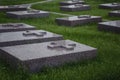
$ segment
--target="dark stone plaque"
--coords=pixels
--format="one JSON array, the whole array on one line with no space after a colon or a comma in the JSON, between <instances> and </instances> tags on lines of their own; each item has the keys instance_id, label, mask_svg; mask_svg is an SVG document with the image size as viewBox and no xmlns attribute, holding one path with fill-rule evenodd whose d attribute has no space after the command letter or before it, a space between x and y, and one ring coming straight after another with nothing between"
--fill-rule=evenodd
<instances>
[{"instance_id":1,"label":"dark stone plaque","mask_svg":"<svg viewBox=\"0 0 120 80\"><path fill-rule=\"evenodd\" d=\"M61 1L60 4L62 6L69 5L80 4L84 4L86 2L82 0L69 0L67 1Z\"/></svg>"},{"instance_id":2,"label":"dark stone plaque","mask_svg":"<svg viewBox=\"0 0 120 80\"><path fill-rule=\"evenodd\" d=\"M26 11L17 11L11 12L7 12L7 16L13 18L19 19L30 18L37 18L48 17L49 16L49 12L36 10L28 10Z\"/></svg>"},{"instance_id":3,"label":"dark stone plaque","mask_svg":"<svg viewBox=\"0 0 120 80\"><path fill-rule=\"evenodd\" d=\"M0 24L0 33L5 32L13 32L18 31L31 30L35 30L35 27L33 26L27 25L29 24L19 23L3 23L5 24Z\"/></svg>"},{"instance_id":4,"label":"dark stone plaque","mask_svg":"<svg viewBox=\"0 0 120 80\"><path fill-rule=\"evenodd\" d=\"M114 17L120 17L120 10L116 11L113 11L109 12L109 16Z\"/></svg>"},{"instance_id":5,"label":"dark stone plaque","mask_svg":"<svg viewBox=\"0 0 120 80\"><path fill-rule=\"evenodd\" d=\"M73 5L69 5L65 6L60 6L60 10L65 11L77 11L90 10L91 8L89 5L77 4Z\"/></svg>"},{"instance_id":6,"label":"dark stone plaque","mask_svg":"<svg viewBox=\"0 0 120 80\"><path fill-rule=\"evenodd\" d=\"M29 31L30 30L26 31L12 32L0 33L0 47L8 46L19 45L23 44L38 43L50 41L63 40L63 39L62 35L60 35L46 31L42 30L31 30Z\"/></svg>"},{"instance_id":7,"label":"dark stone plaque","mask_svg":"<svg viewBox=\"0 0 120 80\"><path fill-rule=\"evenodd\" d=\"M102 30L105 31L110 31L116 33L120 33L120 21L119 20L117 21L112 21L106 22L102 22L98 24L98 28L101 32Z\"/></svg>"},{"instance_id":8,"label":"dark stone plaque","mask_svg":"<svg viewBox=\"0 0 120 80\"><path fill-rule=\"evenodd\" d=\"M79 15L81 16L76 16L63 18L57 18L56 21L58 25L71 26L81 25L84 24L92 22L101 22L102 20L100 16L96 16L86 15Z\"/></svg>"},{"instance_id":9,"label":"dark stone plaque","mask_svg":"<svg viewBox=\"0 0 120 80\"><path fill-rule=\"evenodd\" d=\"M22 11L27 10L28 5L11 5L7 6L0 6L0 11Z\"/></svg>"},{"instance_id":10,"label":"dark stone plaque","mask_svg":"<svg viewBox=\"0 0 120 80\"><path fill-rule=\"evenodd\" d=\"M116 10L120 9L120 3L108 3L106 4L101 4L100 3L99 8L106 9L111 9Z\"/></svg>"}]
</instances>

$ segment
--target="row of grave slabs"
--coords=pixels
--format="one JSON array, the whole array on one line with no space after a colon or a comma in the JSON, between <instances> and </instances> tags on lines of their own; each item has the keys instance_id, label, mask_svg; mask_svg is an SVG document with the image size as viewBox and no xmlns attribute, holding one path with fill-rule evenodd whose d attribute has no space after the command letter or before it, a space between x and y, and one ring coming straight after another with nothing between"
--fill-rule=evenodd
<instances>
[{"instance_id":1,"label":"row of grave slabs","mask_svg":"<svg viewBox=\"0 0 120 80\"><path fill-rule=\"evenodd\" d=\"M50 32L43 30L36 30L35 27L27 24L21 23L6 23L4 24L0 24L0 59L2 59L9 63L12 68L19 68L17 67L22 66L22 68L30 72L36 72L40 71L43 68L47 66L51 67L56 66L62 65L65 63L67 63L77 61L81 61L83 60L95 58L97 55L97 49L86 45L69 40L64 40L63 36L61 35ZM120 28L120 21L114 21L106 22L102 22L101 16L80 15L82 16L77 16L62 18L57 18L56 21L59 25L72 26L74 26L88 23L91 22L100 22L102 23L99 23L98 28L100 30L104 30L118 32L119 34ZM22 5L19 6L17 5L13 6L6 6L5 5L3 10L3 5L1 8L0 6L0 10L6 11L10 11L12 12L7 12L7 15L10 17L19 19L28 18L48 17L49 16L49 12L36 10L27 10L27 7ZM75 1L71 1L68 3L74 2L75 4ZM64 5L62 3L62 2L60 4ZM24 7L24 11L23 9Z\"/></svg>"},{"instance_id":2,"label":"row of grave slabs","mask_svg":"<svg viewBox=\"0 0 120 80\"><path fill-rule=\"evenodd\" d=\"M28 5L10 5L8 6L0 6L0 11L9 11L5 13L7 14L6 15L11 18L21 19L28 18L35 18L48 17L49 15L49 13L50 12L37 10L27 9ZM79 16L64 17L62 18L56 18L55 22L59 25L67 26L72 27L70 26L75 26L88 23L93 22L102 22L101 16L84 15L81 15ZM62 1L58 4L60 4L60 10L67 11L76 11L89 10L91 9L90 5L85 4L85 1L79 0L71 0L69 1ZM100 3L99 8L106 9L110 9L115 10L117 11L113 11L109 12L109 14L107 15L114 17L114 16L119 17L120 17L120 13L119 8L120 10L120 4L118 3L109 3L107 4L101 4ZM98 24L98 29L101 30L110 31L118 33L120 32L119 27L119 21L109 21L111 22L101 23L104 24L105 27L101 26L101 24ZM113 23L115 24L110 24ZM21 11L18 11L19 10Z\"/></svg>"}]
</instances>

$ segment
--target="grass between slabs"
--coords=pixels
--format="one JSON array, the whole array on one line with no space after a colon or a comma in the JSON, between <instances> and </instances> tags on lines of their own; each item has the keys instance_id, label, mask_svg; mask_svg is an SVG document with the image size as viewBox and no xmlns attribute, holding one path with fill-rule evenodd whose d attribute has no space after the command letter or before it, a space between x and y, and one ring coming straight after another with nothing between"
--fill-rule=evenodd
<instances>
[{"instance_id":1,"label":"grass between slabs","mask_svg":"<svg viewBox=\"0 0 120 80\"><path fill-rule=\"evenodd\" d=\"M72 40L91 46L98 48L98 54L96 59L95 57L95 59L82 62L79 62L66 64L62 66L54 68L46 68L42 70L43 71L36 74L32 74L19 70L15 71L11 70L7 64L2 61L0 61L0 80L120 80L120 35L115 33L109 32L98 31L96 23L93 23L84 25L80 25L73 28L71 28L64 26L60 26L55 23L55 18L64 17L64 16L57 15L51 14L50 17L46 18L28 19L21 20L11 19L7 17L6 17L5 13L0 13L0 23L15 22L23 22L31 25L36 26L37 29L41 29L49 31L63 35L65 39L69 39ZM33 8L42 10L53 11L62 13L78 15L83 14L88 14L101 16L104 18L102 19L113 20L119 20L120 18L116 17L108 17L107 13L111 10L108 10L98 9L98 4L103 3L105 2L93 0L86 0L86 2L92 6L92 10L79 12L64 12L59 10L59 6L58 2L61 2L57 0L52 2L42 4L34 5Z\"/></svg>"}]
</instances>

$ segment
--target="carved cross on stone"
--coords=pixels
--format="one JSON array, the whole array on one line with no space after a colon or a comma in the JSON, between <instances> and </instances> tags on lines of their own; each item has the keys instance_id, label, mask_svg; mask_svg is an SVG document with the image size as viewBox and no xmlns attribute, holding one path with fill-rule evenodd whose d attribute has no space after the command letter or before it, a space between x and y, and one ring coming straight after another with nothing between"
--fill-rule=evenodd
<instances>
[{"instance_id":1,"label":"carved cross on stone","mask_svg":"<svg viewBox=\"0 0 120 80\"><path fill-rule=\"evenodd\" d=\"M112 5L120 5L120 3L112 3Z\"/></svg>"},{"instance_id":2,"label":"carved cross on stone","mask_svg":"<svg viewBox=\"0 0 120 80\"><path fill-rule=\"evenodd\" d=\"M28 8L27 13L39 13L41 11L37 10L29 9Z\"/></svg>"},{"instance_id":3,"label":"carved cross on stone","mask_svg":"<svg viewBox=\"0 0 120 80\"><path fill-rule=\"evenodd\" d=\"M50 49L58 49L59 48L67 50L74 50L74 49L76 46L77 45L73 43L69 44L63 44L61 41L61 44L56 42L51 42L47 47Z\"/></svg>"},{"instance_id":4,"label":"carved cross on stone","mask_svg":"<svg viewBox=\"0 0 120 80\"><path fill-rule=\"evenodd\" d=\"M46 32L35 32L27 31L22 34L25 36L33 36L42 37L46 35L48 33Z\"/></svg>"},{"instance_id":5,"label":"carved cross on stone","mask_svg":"<svg viewBox=\"0 0 120 80\"><path fill-rule=\"evenodd\" d=\"M79 16L77 17L79 18L91 18L91 15L81 15Z\"/></svg>"},{"instance_id":6,"label":"carved cross on stone","mask_svg":"<svg viewBox=\"0 0 120 80\"><path fill-rule=\"evenodd\" d=\"M84 5L82 4L75 4L76 7L82 7Z\"/></svg>"},{"instance_id":7,"label":"carved cross on stone","mask_svg":"<svg viewBox=\"0 0 120 80\"><path fill-rule=\"evenodd\" d=\"M2 24L2 27L19 27L24 25L22 24L18 24L8 23L6 24Z\"/></svg>"},{"instance_id":8,"label":"carved cross on stone","mask_svg":"<svg viewBox=\"0 0 120 80\"><path fill-rule=\"evenodd\" d=\"M72 2L79 2L79 0L72 0Z\"/></svg>"}]
</instances>

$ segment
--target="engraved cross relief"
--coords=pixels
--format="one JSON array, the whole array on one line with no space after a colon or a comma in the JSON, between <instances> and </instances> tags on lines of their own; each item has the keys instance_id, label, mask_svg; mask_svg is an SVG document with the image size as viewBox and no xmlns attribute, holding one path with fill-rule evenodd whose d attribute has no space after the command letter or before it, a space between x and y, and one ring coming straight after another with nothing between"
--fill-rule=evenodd
<instances>
[{"instance_id":1,"label":"engraved cross relief","mask_svg":"<svg viewBox=\"0 0 120 80\"><path fill-rule=\"evenodd\" d=\"M35 32L27 31L22 34L25 36L33 36L42 37L46 35L48 33L46 32Z\"/></svg>"},{"instance_id":2,"label":"engraved cross relief","mask_svg":"<svg viewBox=\"0 0 120 80\"><path fill-rule=\"evenodd\" d=\"M112 3L112 5L116 5L120 6L120 3Z\"/></svg>"},{"instance_id":3,"label":"engraved cross relief","mask_svg":"<svg viewBox=\"0 0 120 80\"><path fill-rule=\"evenodd\" d=\"M40 11L39 10L29 9L28 8L27 13L39 13Z\"/></svg>"},{"instance_id":4,"label":"engraved cross relief","mask_svg":"<svg viewBox=\"0 0 120 80\"><path fill-rule=\"evenodd\" d=\"M77 17L79 18L91 18L91 15L81 15L79 16Z\"/></svg>"},{"instance_id":5,"label":"engraved cross relief","mask_svg":"<svg viewBox=\"0 0 120 80\"><path fill-rule=\"evenodd\" d=\"M62 44L55 42L51 42L47 47L50 49L59 49L70 50L74 50L74 49L76 46L77 45L73 43L67 44L60 43Z\"/></svg>"},{"instance_id":6,"label":"engraved cross relief","mask_svg":"<svg viewBox=\"0 0 120 80\"><path fill-rule=\"evenodd\" d=\"M72 0L72 2L79 2L79 0Z\"/></svg>"},{"instance_id":7,"label":"engraved cross relief","mask_svg":"<svg viewBox=\"0 0 120 80\"><path fill-rule=\"evenodd\" d=\"M75 4L76 7L82 7L84 5L82 4Z\"/></svg>"}]
</instances>

